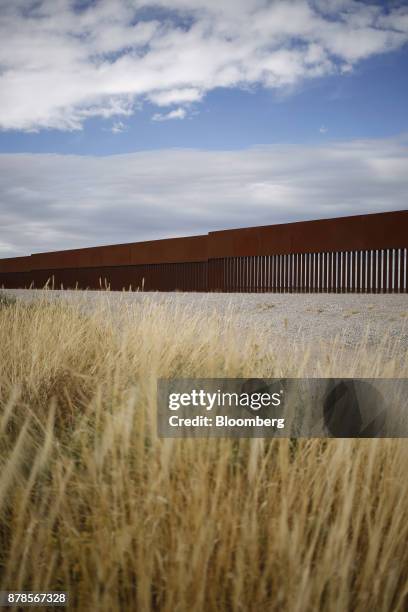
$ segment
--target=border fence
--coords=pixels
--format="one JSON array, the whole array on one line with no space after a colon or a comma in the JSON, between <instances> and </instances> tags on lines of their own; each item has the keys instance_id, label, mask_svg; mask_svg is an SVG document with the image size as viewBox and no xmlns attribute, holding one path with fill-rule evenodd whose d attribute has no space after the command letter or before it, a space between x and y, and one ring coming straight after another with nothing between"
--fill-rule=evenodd
<instances>
[{"instance_id":1,"label":"border fence","mask_svg":"<svg viewBox=\"0 0 408 612\"><path fill-rule=\"evenodd\" d=\"M118 290L224 292L263 292L408 293L408 210L400 211L211 232L204 235L34 254L23 257L0 259L0 287L9 288L102 289Z\"/></svg>"}]
</instances>

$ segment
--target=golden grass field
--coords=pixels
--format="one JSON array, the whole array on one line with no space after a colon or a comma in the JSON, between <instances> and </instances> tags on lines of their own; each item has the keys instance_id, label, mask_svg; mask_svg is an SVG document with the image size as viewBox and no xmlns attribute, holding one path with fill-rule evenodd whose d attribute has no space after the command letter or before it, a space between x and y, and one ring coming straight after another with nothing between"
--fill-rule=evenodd
<instances>
[{"instance_id":1,"label":"golden grass field","mask_svg":"<svg viewBox=\"0 0 408 612\"><path fill-rule=\"evenodd\" d=\"M229 309L204 316L186 305L171 309L147 298L134 305L124 304L114 311L102 301L98 308L84 309L80 303L0 300L0 590L68 590L71 610L94 611L271 611L402 612L408 606L408 441L393 439L358 440L158 439L156 435L156 382L158 377L334 376L408 376L408 363L380 338L377 351L368 351L363 342L351 355L335 337L331 345L308 351L304 346L273 345L257 333L237 331L233 314Z\"/></svg>"}]
</instances>

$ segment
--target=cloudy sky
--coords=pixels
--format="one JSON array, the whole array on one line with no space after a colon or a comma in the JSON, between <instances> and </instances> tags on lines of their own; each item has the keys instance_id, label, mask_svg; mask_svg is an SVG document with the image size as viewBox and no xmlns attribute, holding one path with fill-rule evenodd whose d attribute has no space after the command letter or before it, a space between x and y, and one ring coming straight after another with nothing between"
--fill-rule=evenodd
<instances>
[{"instance_id":1,"label":"cloudy sky","mask_svg":"<svg viewBox=\"0 0 408 612\"><path fill-rule=\"evenodd\" d=\"M201 233L216 229L407 208L408 178L408 2L361 0L53 0L0 0L0 256L5 257L39 251Z\"/></svg>"}]
</instances>

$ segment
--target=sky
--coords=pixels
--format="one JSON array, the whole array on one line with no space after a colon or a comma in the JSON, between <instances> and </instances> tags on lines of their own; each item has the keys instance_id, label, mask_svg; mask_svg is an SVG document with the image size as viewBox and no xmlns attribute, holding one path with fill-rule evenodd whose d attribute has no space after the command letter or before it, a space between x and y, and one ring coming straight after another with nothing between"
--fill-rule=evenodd
<instances>
[{"instance_id":1,"label":"sky","mask_svg":"<svg viewBox=\"0 0 408 612\"><path fill-rule=\"evenodd\" d=\"M408 208L408 2L363 0L99 0L0 0L0 258L42 251L205 233L213 230Z\"/></svg>"}]
</instances>

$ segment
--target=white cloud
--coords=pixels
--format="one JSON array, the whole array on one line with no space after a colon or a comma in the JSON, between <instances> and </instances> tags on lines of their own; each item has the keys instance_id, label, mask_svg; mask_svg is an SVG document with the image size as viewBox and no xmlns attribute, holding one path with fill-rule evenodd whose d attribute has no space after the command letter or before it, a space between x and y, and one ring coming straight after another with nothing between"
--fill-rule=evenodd
<instances>
[{"instance_id":1,"label":"white cloud","mask_svg":"<svg viewBox=\"0 0 408 612\"><path fill-rule=\"evenodd\" d=\"M211 230L362 213L405 209L408 189L408 136L394 139L351 141L312 146L300 145L277 145L238 151L165 150L104 157L69 156L44 154L0 154L0 246L3 257L31 252L202 233Z\"/></svg>"},{"instance_id":2,"label":"white cloud","mask_svg":"<svg viewBox=\"0 0 408 612\"><path fill-rule=\"evenodd\" d=\"M180 107L167 113L157 113L152 116L152 120L160 122L175 119L184 119L186 115L186 109Z\"/></svg>"},{"instance_id":3,"label":"white cloud","mask_svg":"<svg viewBox=\"0 0 408 612\"><path fill-rule=\"evenodd\" d=\"M167 106L173 104L188 103L200 101L202 97L202 92L194 88L186 88L182 89L172 89L165 91L154 92L149 95L149 100L158 106Z\"/></svg>"},{"instance_id":4,"label":"white cloud","mask_svg":"<svg viewBox=\"0 0 408 612\"><path fill-rule=\"evenodd\" d=\"M126 125L121 121L115 121L112 126L111 128L111 132L115 134L125 132L127 129Z\"/></svg>"},{"instance_id":5,"label":"white cloud","mask_svg":"<svg viewBox=\"0 0 408 612\"><path fill-rule=\"evenodd\" d=\"M129 116L145 98L158 106L185 105L200 101L205 93L217 87L246 87L256 85L273 88L294 87L304 79L351 71L357 61L398 48L408 41L408 7L381 8L379 4L350 0L100 0L78 12L72 0L40 0L30 3L25 0L0 1L0 129L34 130L52 128L67 130L80 129L85 119L94 116Z\"/></svg>"},{"instance_id":6,"label":"white cloud","mask_svg":"<svg viewBox=\"0 0 408 612\"><path fill-rule=\"evenodd\" d=\"M323 125L319 128L319 132L322 134L324 134L328 132L328 128L327 128Z\"/></svg>"}]
</instances>

